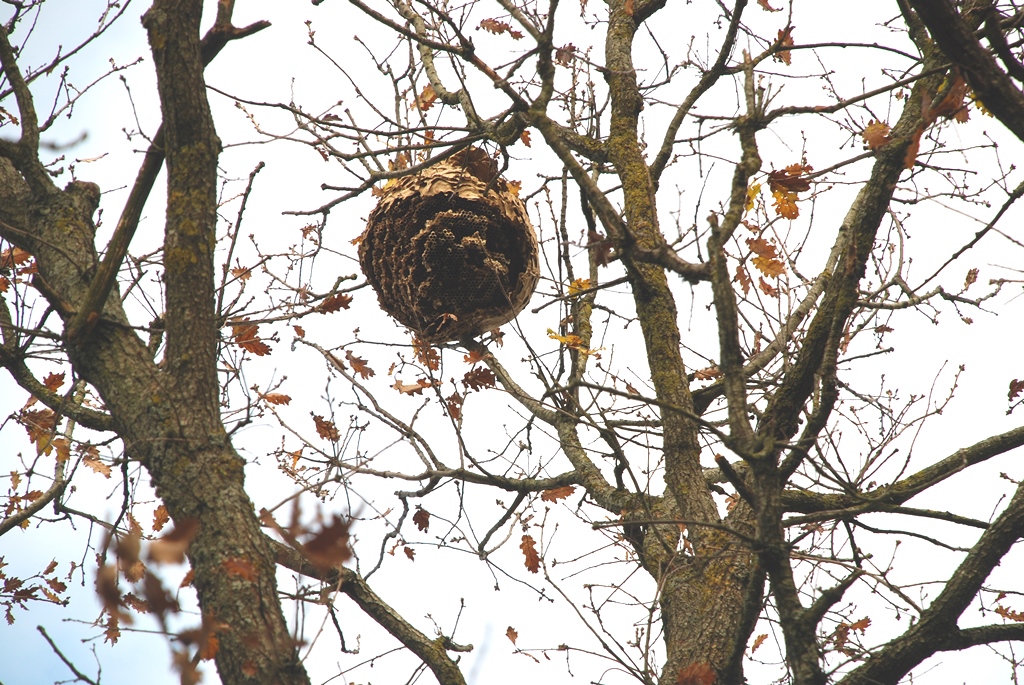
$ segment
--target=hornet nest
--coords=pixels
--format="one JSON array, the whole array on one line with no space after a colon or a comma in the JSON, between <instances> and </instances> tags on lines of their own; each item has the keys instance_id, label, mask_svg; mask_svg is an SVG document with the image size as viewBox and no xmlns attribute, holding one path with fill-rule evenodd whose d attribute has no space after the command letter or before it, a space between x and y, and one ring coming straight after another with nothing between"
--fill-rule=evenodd
<instances>
[{"instance_id":1,"label":"hornet nest","mask_svg":"<svg viewBox=\"0 0 1024 685\"><path fill-rule=\"evenodd\" d=\"M510 321L527 305L539 279L538 243L526 211L514 188L498 175L497 163L480 149L470 147L418 173L390 181L371 214L359 248L359 262L383 309L429 344L434 344L476 336Z\"/></svg>"}]
</instances>

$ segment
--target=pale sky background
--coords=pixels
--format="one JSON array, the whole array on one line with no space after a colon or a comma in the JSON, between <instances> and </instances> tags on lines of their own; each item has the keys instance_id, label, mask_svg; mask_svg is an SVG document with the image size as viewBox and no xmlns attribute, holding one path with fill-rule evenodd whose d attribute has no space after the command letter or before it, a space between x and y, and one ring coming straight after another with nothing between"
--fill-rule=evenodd
<instances>
[{"instance_id":1,"label":"pale sky background","mask_svg":"<svg viewBox=\"0 0 1024 685\"><path fill-rule=\"evenodd\" d=\"M514 654L504 634L509 624L518 628L520 647L583 644L582 629L561 600L551 604L517 581L524 576L516 543L511 543L494 558L517 577L495 580L480 562L419 544L415 563L390 557L372 581L373 588L420 629L432 634L431 617L449 635L464 597L467 601L454 640L476 644L476 651L464 657L470 683L585 682L603 677L600 668L573 655L569 675L563 652L550 652L551 662ZM926 423L913 445L917 465L932 462L958 448L1020 424L1018 415L1005 416L1007 382L1024 374L1017 351L1023 302L1008 292L993 303L996 313L964 312L976 322L964 325L951 307L944 306L938 327L919 314L898 313L884 342L897 350L856 367L867 378L885 375L887 387L900 387L902 395L927 393L934 377L936 398L946 395L958 365L967 365L948 412ZM227 47L207 71L207 83L237 96L266 101L295 101L315 113L350 95L350 85L306 44L306 20L313 20L317 42L368 84L381 83L352 37L355 30L369 46L391 45L385 35L354 22L355 10L339 0L314 7L307 2L279 3L238 1L235 25L269 18L274 27ZM92 646L100 657L103 683L174 683L163 638L124 631L118 646L103 644L100 630L87 624L99 614L92 591L93 564L89 553L84 587L78 574L69 609L35 604L11 626L0 625L0 684L13 685L56 682L71 677L34 628L41 623L81 670L95 676ZM237 146L258 137L230 99L210 93L225 149L220 162L228 178L243 178L261 160L268 163L256 183L241 233L254 233L268 250L293 244L306 219L282 215L281 211L314 208L330 198L319 185L347 180L310 148L286 143ZM64 154L79 159L77 177L99 183L105 192L100 240L109 236L138 165L141 139L128 143L121 128L136 129L125 86L114 76L95 89L49 137L58 145L86 132L88 139ZM148 5L134 2L111 32L72 61L71 82L80 87L102 74L112 58L119 66L144 55L144 63L125 72L142 129L152 135L159 122L150 57L138 18ZM281 416L300 424L313 408L322 413L326 379L322 360L306 347L290 352L291 337L282 325L274 356L249 365L249 381L265 388L283 373L290 376L281 388L296 400ZM911 503L988 520L1009 483L997 479L1000 471L1020 479L1019 455L1007 455L931 490ZM931 273L929 260L943 259L981 226L935 204L915 207L905 227L915 241L914 275ZM0 550L13 572L42 568L52 558L82 560L88 528L62 525L0 537ZM103 3L54 0L46 5L22 63L41 64L57 44L74 45L93 28ZM269 420L240 431L235 444L253 464L248 473L249 491L257 507L275 505L295 490L266 455L278 444L280 429ZM401 331L379 311L369 291L360 291L351 311L302 322L310 338L328 346L348 339L358 325L365 339L383 339ZM914 683L1009 683L1009 669L983 647L930 660L916 672ZM798 2L794 22L804 37L864 40L881 28L846 4ZM990 278L1014 276L997 265L1022 264L1020 248L989 239L939 279L956 292L969 267L981 268L978 288ZM710 289L677 287L688 343L707 351L716 335L706 311ZM323 244L352 255L348 242L362 231L373 199L364 197L335 209L328 223ZM702 179L680 179L683 227L717 207L732 167L718 162L699 208L695 208ZM765 170L798 161L803 119L760 136ZM344 677L345 682L407 682L414 660L391 654ZM87 472L79 478L80 500L101 516L117 511L119 485ZM906 539L896 558L897 573L935 569L935 579L954 558ZM474 395L466 405L467 434L476 440L504 435L502 413ZM131 253L147 252L161 243L162 177L150 200ZM350 644L361 634L368 658L381 633L345 598L339 599L339 616ZM819 198L814 214L823 234L840 219L857 187L837 185ZM1000 137L1003 165L1019 158L1021 144L1005 135L995 120L974 120L956 132L969 142L982 139L981 131ZM575 531L585 549L595 542L587 527L556 507L558 558L571 558ZM359 660L324 646L309 663L313 682L322 683ZM512 150L524 158L508 172L529 187L551 159L537 146ZM470 495L482 513L477 532L490 526L498 509L493 499L512 500L509 495L480 489ZM816 146L812 135L807 157L818 169L858 152ZM0 411L4 416L20 407L25 395L3 376L0 380ZM410 485L362 482L359 491L387 507L395 500L388 493ZM600 572L575 577L572 566L556 578L579 599L586 598L579 581L600 582ZM749 8L747 20L768 36L786 20ZM614 322L608 328L609 356L640 359L639 350L613 346L625 337ZM519 322L530 332L553 326L554 306L539 315L524 314ZM317 273L320 286L359 268L347 257L330 260L337 273ZM18 450L35 451L27 442L0 447L0 472L10 471ZM288 131L284 116L252 109L267 130ZM1020 577L1023 559L1018 549L996 572L1006 578ZM372 566L379 543L368 523L363 561ZM664 190L660 200L667 232L675 203ZM703 41L704 24L691 24L680 39ZM1021 212L1015 209L1000 226L1020 232ZM778 672L750 668L750 682L766 682ZM805 100L816 104L820 83L804 84ZM599 40L596 32L566 36L578 45ZM368 444L384 444L395 438L376 428ZM865 55L847 50L832 66L842 66ZM968 545L972 532L939 528L937 535L958 535ZM386 355L371 360L385 386ZM347 510L343 495L325 505L326 512ZM161 569L166 584L178 581L184 570ZM650 584L633 580L642 598L650 599ZM866 162L847 170L851 179L862 177ZM155 630L155 621L142 616L136 628ZM851 94L858 74L840 75ZM238 203L226 204L223 215L233 221ZM502 359L513 365L517 356L513 343ZM206 667L205 683L217 682L213 666ZM612 569L602 579L614 583L623 573ZM534 457L551 458L553 450L540 447ZM344 425L348 410L339 406L337 422ZM880 625L886 620L881 609L870 616ZM551 288L543 282L532 306ZM985 152L973 164L993 164ZM987 220L995 210L980 209L977 216ZM893 7L875 0L860 7ZM291 587L288 574L281 574L282 589ZM534 218L542 234L552 226ZM812 60L810 53L796 53L797 60ZM330 628L320 640L336 641ZM980 618L969 609L964 622ZM865 74L879 68L867 61ZM789 83L787 96L801 85ZM93 546L103 538L93 531Z\"/></svg>"}]
</instances>

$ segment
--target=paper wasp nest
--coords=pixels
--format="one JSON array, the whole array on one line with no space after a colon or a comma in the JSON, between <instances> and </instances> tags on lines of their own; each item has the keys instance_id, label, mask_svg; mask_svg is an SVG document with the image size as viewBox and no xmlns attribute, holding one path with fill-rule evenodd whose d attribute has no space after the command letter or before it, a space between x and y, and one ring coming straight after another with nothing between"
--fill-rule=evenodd
<instances>
[{"instance_id":1,"label":"paper wasp nest","mask_svg":"<svg viewBox=\"0 0 1024 685\"><path fill-rule=\"evenodd\" d=\"M476 336L511 320L526 306L539 279L538 243L524 206L508 183L497 175L497 165L483 150L469 148L416 174L389 182L371 216L359 247L359 262L383 309L430 344Z\"/></svg>"}]
</instances>

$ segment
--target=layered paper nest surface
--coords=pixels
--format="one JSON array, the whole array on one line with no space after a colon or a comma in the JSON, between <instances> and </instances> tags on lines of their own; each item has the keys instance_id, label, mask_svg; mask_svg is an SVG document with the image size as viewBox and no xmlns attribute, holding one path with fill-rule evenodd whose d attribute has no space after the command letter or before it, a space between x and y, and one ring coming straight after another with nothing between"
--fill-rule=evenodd
<instances>
[{"instance_id":1,"label":"layered paper nest surface","mask_svg":"<svg viewBox=\"0 0 1024 685\"><path fill-rule=\"evenodd\" d=\"M470 148L415 175L393 180L386 186L376 208L371 213L359 247L360 266L384 310L428 343L434 344L476 336L510 321L527 305L540 277L537 239L524 206L511 184L497 175L497 164L481 150Z\"/></svg>"}]
</instances>

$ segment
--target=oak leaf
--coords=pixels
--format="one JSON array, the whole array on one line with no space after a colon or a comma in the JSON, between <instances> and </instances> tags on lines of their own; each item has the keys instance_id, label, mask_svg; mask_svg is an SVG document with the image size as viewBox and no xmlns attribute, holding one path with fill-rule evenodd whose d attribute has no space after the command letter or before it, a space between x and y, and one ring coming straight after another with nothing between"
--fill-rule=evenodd
<instances>
[{"instance_id":1,"label":"oak leaf","mask_svg":"<svg viewBox=\"0 0 1024 685\"><path fill-rule=\"evenodd\" d=\"M796 203L798 195L794 192L780 190L772 190L773 200L773 205L778 216L791 220L796 219L799 215L799 209Z\"/></svg>"},{"instance_id":2,"label":"oak leaf","mask_svg":"<svg viewBox=\"0 0 1024 685\"><path fill-rule=\"evenodd\" d=\"M258 332L258 324L241 322L232 326L234 340L241 348L258 356L264 356L271 353L272 348L260 339Z\"/></svg>"},{"instance_id":3,"label":"oak leaf","mask_svg":"<svg viewBox=\"0 0 1024 685\"><path fill-rule=\"evenodd\" d=\"M346 350L346 358L352 366L353 370L365 380L376 374L367 364L367 361L355 356L348 350Z\"/></svg>"},{"instance_id":4,"label":"oak leaf","mask_svg":"<svg viewBox=\"0 0 1024 685\"><path fill-rule=\"evenodd\" d=\"M1015 399L1024 389L1024 380L1013 379L1009 385L1008 400L1011 401Z\"/></svg>"},{"instance_id":5,"label":"oak leaf","mask_svg":"<svg viewBox=\"0 0 1024 685\"><path fill-rule=\"evenodd\" d=\"M782 11L782 8L774 8L770 6L768 0L757 0L757 4L762 7L766 11L771 12L775 12Z\"/></svg>"},{"instance_id":6,"label":"oak leaf","mask_svg":"<svg viewBox=\"0 0 1024 685\"><path fill-rule=\"evenodd\" d=\"M403 551L407 557L411 561L415 561L415 550L408 546L403 547Z\"/></svg>"},{"instance_id":7,"label":"oak leaf","mask_svg":"<svg viewBox=\"0 0 1024 685\"><path fill-rule=\"evenodd\" d=\"M0 255L0 268L11 268L28 262L32 256L29 252L17 247L13 247L3 251Z\"/></svg>"},{"instance_id":8,"label":"oak leaf","mask_svg":"<svg viewBox=\"0 0 1024 685\"><path fill-rule=\"evenodd\" d=\"M506 22L491 18L480 21L479 27L487 31L496 35L507 33L515 40L519 40L523 37L522 33L513 29L511 25Z\"/></svg>"},{"instance_id":9,"label":"oak leaf","mask_svg":"<svg viewBox=\"0 0 1024 685\"><path fill-rule=\"evenodd\" d=\"M48 389L55 392L62 386L65 379L65 372L58 373L60 374L51 373L46 376L43 381L43 385Z\"/></svg>"},{"instance_id":10,"label":"oak leaf","mask_svg":"<svg viewBox=\"0 0 1024 685\"><path fill-rule=\"evenodd\" d=\"M751 647L750 653L753 654L764 642L768 636L767 634L760 634L756 638Z\"/></svg>"},{"instance_id":11,"label":"oak leaf","mask_svg":"<svg viewBox=\"0 0 1024 685\"><path fill-rule=\"evenodd\" d=\"M600 266L607 266L610 262L612 244L610 240L606 240L605 235L595 230L590 230L588 233L588 241L587 248L593 252L593 258L596 264Z\"/></svg>"},{"instance_id":12,"label":"oak leaf","mask_svg":"<svg viewBox=\"0 0 1024 685\"><path fill-rule=\"evenodd\" d=\"M523 535L520 547L524 555L525 559L524 563L528 571L532 573L538 573L540 568L540 559L535 547L535 542L531 535Z\"/></svg>"},{"instance_id":13,"label":"oak leaf","mask_svg":"<svg viewBox=\"0 0 1024 685\"><path fill-rule=\"evenodd\" d=\"M430 109L437 99L437 95L432 85L428 83L422 90L419 95L414 96L414 105L421 111L426 111Z\"/></svg>"},{"instance_id":14,"label":"oak leaf","mask_svg":"<svg viewBox=\"0 0 1024 685\"><path fill-rule=\"evenodd\" d=\"M755 183L748 187L746 195L746 201L744 209L745 212L748 212L755 208L757 198L761 189L761 183Z\"/></svg>"},{"instance_id":15,"label":"oak leaf","mask_svg":"<svg viewBox=\"0 0 1024 685\"><path fill-rule=\"evenodd\" d=\"M994 611L998 615L1008 620L1016 622L1024 622L1024 611L1014 611L1006 608L999 604Z\"/></svg>"},{"instance_id":16,"label":"oak leaf","mask_svg":"<svg viewBox=\"0 0 1024 685\"><path fill-rule=\"evenodd\" d=\"M531 147L531 137L529 129L521 131L523 132L520 135L520 139L526 147Z\"/></svg>"},{"instance_id":17,"label":"oak leaf","mask_svg":"<svg viewBox=\"0 0 1024 685\"><path fill-rule=\"evenodd\" d=\"M418 508L412 518L413 522L421 532L427 532L430 521L430 514L426 509Z\"/></svg>"},{"instance_id":18,"label":"oak leaf","mask_svg":"<svg viewBox=\"0 0 1024 685\"><path fill-rule=\"evenodd\" d=\"M333 422L326 420L321 415L313 415L313 419L315 424L318 435L322 438L337 442L340 438L340 433Z\"/></svg>"},{"instance_id":19,"label":"oak leaf","mask_svg":"<svg viewBox=\"0 0 1024 685\"><path fill-rule=\"evenodd\" d=\"M978 268L971 268L968 272L966 277L965 282L963 289L965 291L978 280L979 270Z\"/></svg>"},{"instance_id":20,"label":"oak leaf","mask_svg":"<svg viewBox=\"0 0 1024 685\"><path fill-rule=\"evenodd\" d=\"M506 632L506 636L515 646L518 635L517 631L511 626L509 626Z\"/></svg>"},{"instance_id":21,"label":"oak leaf","mask_svg":"<svg viewBox=\"0 0 1024 685\"><path fill-rule=\"evenodd\" d=\"M446 407L450 417L456 421L461 420L461 413L465 398L456 391L446 399Z\"/></svg>"},{"instance_id":22,"label":"oak leaf","mask_svg":"<svg viewBox=\"0 0 1024 685\"><path fill-rule=\"evenodd\" d=\"M464 355L464 361L468 364L475 364L484 360L487 355L486 351L478 350L471 350L468 355Z\"/></svg>"},{"instance_id":23,"label":"oak leaf","mask_svg":"<svg viewBox=\"0 0 1024 685\"><path fill-rule=\"evenodd\" d=\"M555 488L544 491L541 495L541 500L548 502L556 502L560 499L567 498L573 494L575 490L575 486L571 485L567 485L557 488Z\"/></svg>"},{"instance_id":24,"label":"oak leaf","mask_svg":"<svg viewBox=\"0 0 1024 685\"><path fill-rule=\"evenodd\" d=\"M426 388L432 387L432 383L428 380L422 378L411 384L406 384L397 379L395 380L397 381L391 386L402 394L413 395L422 394L422 391Z\"/></svg>"},{"instance_id":25,"label":"oak leaf","mask_svg":"<svg viewBox=\"0 0 1024 685\"><path fill-rule=\"evenodd\" d=\"M338 293L324 300L321 304L316 307L316 311L323 314L332 313L342 309L348 309L352 301L352 297L343 293Z\"/></svg>"},{"instance_id":26,"label":"oak leaf","mask_svg":"<svg viewBox=\"0 0 1024 685\"><path fill-rule=\"evenodd\" d=\"M555 50L554 60L556 64L567 67L575 60L577 49L571 42L562 47Z\"/></svg>"},{"instance_id":27,"label":"oak leaf","mask_svg":"<svg viewBox=\"0 0 1024 685\"><path fill-rule=\"evenodd\" d=\"M697 380L713 380L722 377L723 373L717 365L713 365L694 372L694 378Z\"/></svg>"},{"instance_id":28,"label":"oak leaf","mask_svg":"<svg viewBox=\"0 0 1024 685\"><path fill-rule=\"evenodd\" d=\"M792 36L793 26L790 26L785 29L779 29L778 34L777 41L779 48L789 47L795 45ZM791 65L792 56L790 50L779 49L774 56L774 59L783 63L788 66Z\"/></svg>"},{"instance_id":29,"label":"oak leaf","mask_svg":"<svg viewBox=\"0 0 1024 685\"><path fill-rule=\"evenodd\" d=\"M752 281L749 274L746 269L742 264L738 264L736 270L736 274L733 280L739 283L743 291L744 295L748 294L752 285Z\"/></svg>"},{"instance_id":30,"label":"oak leaf","mask_svg":"<svg viewBox=\"0 0 1024 685\"><path fill-rule=\"evenodd\" d=\"M260 396L269 404L278 405L288 405L291 401L291 397L287 395L279 393L267 393Z\"/></svg>"},{"instance_id":31,"label":"oak leaf","mask_svg":"<svg viewBox=\"0 0 1024 685\"><path fill-rule=\"evenodd\" d=\"M154 517L152 529L155 531L159 532L170 519L169 513L165 505L161 504L156 509L154 513Z\"/></svg>"},{"instance_id":32,"label":"oak leaf","mask_svg":"<svg viewBox=\"0 0 1024 685\"><path fill-rule=\"evenodd\" d=\"M82 462L85 466L109 479L111 476L111 467L99 459L98 455L89 454L85 455Z\"/></svg>"},{"instance_id":33,"label":"oak leaf","mask_svg":"<svg viewBox=\"0 0 1024 685\"><path fill-rule=\"evenodd\" d=\"M890 127L883 122L871 120L861 134L864 141L870 150L876 150L887 144L891 139L889 135Z\"/></svg>"},{"instance_id":34,"label":"oak leaf","mask_svg":"<svg viewBox=\"0 0 1024 685\"><path fill-rule=\"evenodd\" d=\"M486 368L475 368L466 373L462 381L463 385L472 390L478 391L484 388L490 388L495 386L496 378L491 370Z\"/></svg>"}]
</instances>

